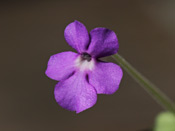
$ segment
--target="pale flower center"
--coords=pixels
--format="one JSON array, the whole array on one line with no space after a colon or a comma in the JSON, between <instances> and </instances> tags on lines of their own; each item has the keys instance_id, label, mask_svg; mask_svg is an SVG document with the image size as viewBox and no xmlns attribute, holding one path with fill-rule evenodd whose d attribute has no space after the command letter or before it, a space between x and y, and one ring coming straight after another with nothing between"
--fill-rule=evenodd
<instances>
[{"instance_id":1,"label":"pale flower center","mask_svg":"<svg viewBox=\"0 0 175 131\"><path fill-rule=\"evenodd\" d=\"M75 66L78 67L80 71L91 70L93 69L95 64L95 61L89 54L85 53L81 53L83 54L79 55L75 61Z\"/></svg>"}]
</instances>

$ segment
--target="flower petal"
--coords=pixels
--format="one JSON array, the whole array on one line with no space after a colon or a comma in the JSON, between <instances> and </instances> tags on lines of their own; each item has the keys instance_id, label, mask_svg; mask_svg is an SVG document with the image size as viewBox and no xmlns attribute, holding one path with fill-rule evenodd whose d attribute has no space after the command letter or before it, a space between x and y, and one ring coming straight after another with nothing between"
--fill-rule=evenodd
<instances>
[{"instance_id":1,"label":"flower petal","mask_svg":"<svg viewBox=\"0 0 175 131\"><path fill-rule=\"evenodd\" d=\"M96 65L95 69L93 71L89 72L89 82L96 90L98 95L99 94L113 94L119 87L120 82L122 78L123 74L122 70L118 65L111 63L97 62Z\"/></svg>"},{"instance_id":2,"label":"flower petal","mask_svg":"<svg viewBox=\"0 0 175 131\"><path fill-rule=\"evenodd\" d=\"M111 55L117 53L119 46L117 37L115 33L115 32L112 31L108 29L104 28L96 28L94 29L90 32L91 42L90 44L87 52L93 56L96 57L102 57Z\"/></svg>"},{"instance_id":3,"label":"flower petal","mask_svg":"<svg viewBox=\"0 0 175 131\"><path fill-rule=\"evenodd\" d=\"M83 111L91 107L96 103L97 97L96 90L87 82L86 78L86 74L78 72L74 73L69 79L60 82L56 85L54 93L55 94L55 98L58 104L64 108L71 111L76 111L76 113L82 112Z\"/></svg>"},{"instance_id":4,"label":"flower petal","mask_svg":"<svg viewBox=\"0 0 175 131\"><path fill-rule=\"evenodd\" d=\"M86 28L83 24L78 21L75 21L71 23L65 28L64 35L66 40L68 44L78 51L80 53L85 52L89 44L89 36L88 32Z\"/></svg>"},{"instance_id":5,"label":"flower petal","mask_svg":"<svg viewBox=\"0 0 175 131\"><path fill-rule=\"evenodd\" d=\"M75 70L75 62L74 64L76 57L77 59L78 54L74 53L75 52L67 51L69 52L64 52L56 54L51 56L48 62L47 68L45 74L52 79L60 81L61 80L65 79L71 75Z\"/></svg>"}]
</instances>

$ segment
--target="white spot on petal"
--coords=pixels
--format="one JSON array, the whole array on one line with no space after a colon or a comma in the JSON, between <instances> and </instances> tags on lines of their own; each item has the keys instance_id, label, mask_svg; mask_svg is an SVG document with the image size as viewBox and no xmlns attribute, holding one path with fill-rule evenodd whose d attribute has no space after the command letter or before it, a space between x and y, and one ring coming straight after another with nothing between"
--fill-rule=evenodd
<instances>
[{"instance_id":1,"label":"white spot on petal","mask_svg":"<svg viewBox=\"0 0 175 131\"><path fill-rule=\"evenodd\" d=\"M90 61L84 60L80 57L82 56L78 56L76 60L75 61L75 66L79 68L80 71L90 70L94 70L93 69L95 65L95 60L92 58Z\"/></svg>"}]
</instances>

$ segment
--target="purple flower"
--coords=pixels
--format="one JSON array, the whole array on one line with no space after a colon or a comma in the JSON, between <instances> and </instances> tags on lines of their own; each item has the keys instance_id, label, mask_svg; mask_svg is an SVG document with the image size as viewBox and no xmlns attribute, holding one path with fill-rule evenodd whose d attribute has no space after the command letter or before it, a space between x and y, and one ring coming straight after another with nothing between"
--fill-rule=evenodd
<instances>
[{"instance_id":1,"label":"purple flower","mask_svg":"<svg viewBox=\"0 0 175 131\"><path fill-rule=\"evenodd\" d=\"M122 69L117 65L112 63L106 62L99 60L99 58L111 55L117 53L119 47L117 38L116 34L112 31L108 29L104 28L96 28L92 30L89 35L85 26L81 23L77 21L74 21L67 26L64 33L67 43L72 47L77 50L78 53L76 53L69 51L56 54L50 57L46 71L46 75L52 79L59 81L54 90L55 98L58 104L64 108L71 111L75 111L78 113L83 111L91 107L96 103L97 99L97 94L113 94L118 88L123 75Z\"/></svg>"}]
</instances>

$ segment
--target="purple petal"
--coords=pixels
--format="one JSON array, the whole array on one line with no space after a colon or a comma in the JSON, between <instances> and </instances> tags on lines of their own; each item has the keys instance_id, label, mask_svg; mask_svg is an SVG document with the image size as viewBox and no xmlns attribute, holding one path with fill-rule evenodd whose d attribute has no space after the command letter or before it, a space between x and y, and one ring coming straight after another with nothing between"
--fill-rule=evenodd
<instances>
[{"instance_id":1,"label":"purple petal","mask_svg":"<svg viewBox=\"0 0 175 131\"><path fill-rule=\"evenodd\" d=\"M58 104L64 108L71 111L76 111L76 113L82 112L83 111L91 107L95 104L97 99L97 95L95 89L87 82L86 77L84 73L76 72L76 73L72 75L69 79L60 82L56 85L54 93L55 94L55 98Z\"/></svg>"},{"instance_id":2,"label":"purple petal","mask_svg":"<svg viewBox=\"0 0 175 131\"><path fill-rule=\"evenodd\" d=\"M95 69L93 71L89 72L89 82L96 90L98 95L99 94L113 94L119 87L120 82L122 78L123 74L122 70L118 65L111 63L97 62L96 65Z\"/></svg>"},{"instance_id":3,"label":"purple petal","mask_svg":"<svg viewBox=\"0 0 175 131\"><path fill-rule=\"evenodd\" d=\"M88 32L86 28L83 24L78 21L73 21L75 22L70 23L66 28L64 32L65 38L68 44L78 51L80 53L85 52L87 48L87 47L89 44L89 36Z\"/></svg>"},{"instance_id":4,"label":"purple petal","mask_svg":"<svg viewBox=\"0 0 175 131\"><path fill-rule=\"evenodd\" d=\"M97 58L100 57L102 57L112 55L116 53L117 53L119 47L118 40L116 34L112 31L108 29L104 28L96 28L94 29L90 32L91 42L90 44L87 52L93 56Z\"/></svg>"},{"instance_id":5,"label":"purple petal","mask_svg":"<svg viewBox=\"0 0 175 131\"><path fill-rule=\"evenodd\" d=\"M77 59L78 54L77 54L73 52L69 51L70 52L64 52L56 54L51 56L48 62L47 68L45 74L52 79L60 81L61 80L65 79L71 75L75 70L75 62L74 64L76 57Z\"/></svg>"}]
</instances>

